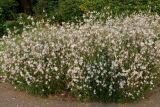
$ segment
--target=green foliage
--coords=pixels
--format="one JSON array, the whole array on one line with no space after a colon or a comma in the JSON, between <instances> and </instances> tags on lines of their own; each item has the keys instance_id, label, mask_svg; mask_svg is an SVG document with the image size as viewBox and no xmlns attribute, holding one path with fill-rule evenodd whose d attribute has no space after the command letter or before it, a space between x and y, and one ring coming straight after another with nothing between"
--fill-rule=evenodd
<instances>
[{"instance_id":1,"label":"green foliage","mask_svg":"<svg viewBox=\"0 0 160 107\"><path fill-rule=\"evenodd\" d=\"M71 21L75 22L76 19L74 18L81 19L82 19L83 14L84 14L90 11L107 12L112 13L113 16L121 16L122 14L125 15L129 15L136 12L142 12L140 11L147 12L156 13L160 14L160 1L158 0L50 0L46 1L42 0L38 0L38 2L34 8L36 14L40 14L42 15L44 9L48 15L51 16L55 16L56 20L61 21Z\"/></svg>"},{"instance_id":2,"label":"green foliage","mask_svg":"<svg viewBox=\"0 0 160 107\"><path fill-rule=\"evenodd\" d=\"M83 13L80 9L79 7L81 4L82 3L81 0L61 0L61 2L59 4L59 10L58 8L59 12L59 13L61 17L62 21L70 21L70 20L75 22L77 17L78 21L83 15Z\"/></svg>"},{"instance_id":3,"label":"green foliage","mask_svg":"<svg viewBox=\"0 0 160 107\"><path fill-rule=\"evenodd\" d=\"M4 33L4 18L2 12L3 14L3 11L1 7L0 9L0 38Z\"/></svg>"},{"instance_id":4,"label":"green foliage","mask_svg":"<svg viewBox=\"0 0 160 107\"><path fill-rule=\"evenodd\" d=\"M18 5L16 1L14 0L0 0L0 38L5 32L6 34L6 26L5 22L8 20L15 20L17 16L17 11L16 6Z\"/></svg>"},{"instance_id":5,"label":"green foliage","mask_svg":"<svg viewBox=\"0 0 160 107\"><path fill-rule=\"evenodd\" d=\"M12 20L16 18L17 11L16 8L17 4L18 5L16 1L14 0L1 0L0 2L0 6L3 11L2 14L6 21L7 20Z\"/></svg>"},{"instance_id":6,"label":"green foliage","mask_svg":"<svg viewBox=\"0 0 160 107\"><path fill-rule=\"evenodd\" d=\"M46 16L46 15L50 18L55 17L53 21L57 22L61 24L61 22L78 22L83 19L83 15L86 14L91 11L97 11L101 13L106 13L104 19L109 16L111 15L114 17L124 15L124 16L129 15L133 13L137 12L137 13L142 11L147 13L149 12L152 14L156 13L160 14L160 1L158 0L37 0L37 2L33 3L34 1L32 0L32 4L34 12L36 17L41 18L47 17ZM0 14L0 23L1 21L0 28L0 35L3 35L6 31L6 25L4 22L7 20L16 20L16 18L18 14L18 8L19 4L15 1L17 0L0 0L0 9L1 7Z\"/></svg>"},{"instance_id":7,"label":"green foliage","mask_svg":"<svg viewBox=\"0 0 160 107\"><path fill-rule=\"evenodd\" d=\"M151 0L94 0L96 1L88 0L84 0L83 7L84 8L89 11L93 11L93 10L97 11L106 12L106 11L102 9L107 8L107 11L112 13L113 16L118 16L123 14L124 15L129 15L135 12L141 12L141 11L145 12L149 12L149 11L153 13L157 13L160 14L160 1L158 0L153 0L155 1Z\"/></svg>"},{"instance_id":8,"label":"green foliage","mask_svg":"<svg viewBox=\"0 0 160 107\"><path fill-rule=\"evenodd\" d=\"M57 19L55 20L59 22L66 21L64 22L70 21L74 21L75 23L76 19L74 18L78 18L82 17L82 12L79 7L81 5L82 1L80 0L50 0L46 1L42 0L39 0L35 7L34 8L35 13L38 15L40 15L45 16L46 14L50 17L54 17L53 16Z\"/></svg>"}]
</instances>

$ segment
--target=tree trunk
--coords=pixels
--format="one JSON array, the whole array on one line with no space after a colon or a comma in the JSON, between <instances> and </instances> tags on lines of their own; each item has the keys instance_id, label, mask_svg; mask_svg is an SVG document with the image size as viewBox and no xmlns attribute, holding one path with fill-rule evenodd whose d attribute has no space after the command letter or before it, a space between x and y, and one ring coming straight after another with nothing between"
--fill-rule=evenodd
<instances>
[{"instance_id":1,"label":"tree trunk","mask_svg":"<svg viewBox=\"0 0 160 107\"><path fill-rule=\"evenodd\" d=\"M17 1L22 9L23 9L23 12L29 15L33 15L32 4L31 0L17 0Z\"/></svg>"}]
</instances>

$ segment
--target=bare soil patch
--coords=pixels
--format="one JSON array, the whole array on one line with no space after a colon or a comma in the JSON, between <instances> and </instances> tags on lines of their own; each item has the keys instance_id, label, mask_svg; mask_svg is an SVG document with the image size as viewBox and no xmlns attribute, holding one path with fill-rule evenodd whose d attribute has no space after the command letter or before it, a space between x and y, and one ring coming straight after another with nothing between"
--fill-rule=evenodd
<instances>
[{"instance_id":1,"label":"bare soil patch","mask_svg":"<svg viewBox=\"0 0 160 107\"><path fill-rule=\"evenodd\" d=\"M106 104L93 102L91 103L85 102L87 103L80 102L75 100L74 98L66 96L60 95L50 96L47 98L43 98L41 97L28 95L27 93L16 90L15 89L14 87L7 83L1 83L0 81L0 107L160 107L160 88L158 88L154 90L150 93L149 93L147 98L141 101L133 103L121 104Z\"/></svg>"}]
</instances>

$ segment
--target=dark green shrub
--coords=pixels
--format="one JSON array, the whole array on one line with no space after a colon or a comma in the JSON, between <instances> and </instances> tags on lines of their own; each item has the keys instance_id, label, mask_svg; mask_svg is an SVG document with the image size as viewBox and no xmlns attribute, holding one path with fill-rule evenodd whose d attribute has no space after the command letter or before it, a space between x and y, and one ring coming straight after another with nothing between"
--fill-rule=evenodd
<instances>
[{"instance_id":1,"label":"dark green shrub","mask_svg":"<svg viewBox=\"0 0 160 107\"><path fill-rule=\"evenodd\" d=\"M7 20L12 20L16 18L17 13L16 6L18 5L16 1L14 0L1 0L0 2L0 6L3 11L2 14L6 21Z\"/></svg>"},{"instance_id":2,"label":"dark green shrub","mask_svg":"<svg viewBox=\"0 0 160 107\"><path fill-rule=\"evenodd\" d=\"M42 0L38 0L38 2L34 8L36 14L39 15L45 15L43 12L44 9L48 15L52 17L53 16L55 16L56 20L59 21L74 21L74 23L76 19L74 18L81 19L83 15L84 14L90 11L107 12L112 13L113 16L121 16L122 14L125 15L129 15L136 12L142 12L140 11L147 12L156 13L160 14L160 1L158 0L119 0L48 0L46 1ZM107 9L104 9L105 8Z\"/></svg>"},{"instance_id":3,"label":"dark green shrub","mask_svg":"<svg viewBox=\"0 0 160 107\"><path fill-rule=\"evenodd\" d=\"M62 21L71 21L69 20L76 22L76 19L80 20L82 18L83 14L82 10L80 10L80 6L82 3L82 1L80 0L61 0L60 4L59 5L59 9L58 9L60 17L61 17Z\"/></svg>"},{"instance_id":4,"label":"dark green shrub","mask_svg":"<svg viewBox=\"0 0 160 107\"><path fill-rule=\"evenodd\" d=\"M18 6L17 2L14 0L0 0L0 36L4 35L5 32L6 34L6 23L4 23L8 20L15 20L17 16L17 11L16 6Z\"/></svg>"},{"instance_id":5,"label":"dark green shrub","mask_svg":"<svg viewBox=\"0 0 160 107\"><path fill-rule=\"evenodd\" d=\"M40 15L45 16L47 14L49 17L53 17L54 16L56 21L60 22L65 21L65 22L70 21L75 21L75 18L79 18L82 17L83 13L82 15L82 12L79 7L81 5L82 1L80 0L50 0L46 1L42 0L38 0L38 3L35 5L34 10L36 14L36 15Z\"/></svg>"},{"instance_id":6,"label":"dark green shrub","mask_svg":"<svg viewBox=\"0 0 160 107\"><path fill-rule=\"evenodd\" d=\"M1 7L0 9L0 38L4 33L4 18L2 12L3 14L3 11Z\"/></svg>"}]
</instances>

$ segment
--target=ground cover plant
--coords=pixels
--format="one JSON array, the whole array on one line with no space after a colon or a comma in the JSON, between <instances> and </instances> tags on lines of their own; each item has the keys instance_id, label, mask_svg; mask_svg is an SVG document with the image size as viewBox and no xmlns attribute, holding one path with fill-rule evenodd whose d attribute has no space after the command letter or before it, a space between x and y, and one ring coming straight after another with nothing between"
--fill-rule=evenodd
<instances>
[{"instance_id":1,"label":"ground cover plant","mask_svg":"<svg viewBox=\"0 0 160 107\"><path fill-rule=\"evenodd\" d=\"M158 15L134 14L129 17L109 18L104 22L98 20L92 15L81 23L79 25L64 23L60 26L50 24L50 20L43 20L34 22L33 17L27 17L32 21L31 25L25 25L21 34L17 35L17 29L13 32L8 31L8 36L4 36L1 43L4 49L1 52L1 68L3 72L3 76L6 81L12 84L17 88L22 89L33 94L44 95L67 92L71 95L84 100L95 100L107 102L123 102L137 100L145 95L147 91L151 90L159 84L160 60L160 48L159 44L160 40L160 16Z\"/></svg>"}]
</instances>

